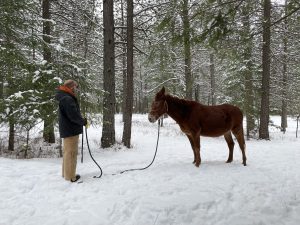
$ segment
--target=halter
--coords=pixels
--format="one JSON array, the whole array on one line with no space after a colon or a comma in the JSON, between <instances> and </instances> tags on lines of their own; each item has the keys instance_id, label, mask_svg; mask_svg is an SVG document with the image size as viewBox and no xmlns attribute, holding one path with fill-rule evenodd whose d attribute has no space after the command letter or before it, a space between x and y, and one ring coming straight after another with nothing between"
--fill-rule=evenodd
<instances>
[{"instance_id":1,"label":"halter","mask_svg":"<svg viewBox=\"0 0 300 225\"><path fill-rule=\"evenodd\" d=\"M166 109L166 114L168 111L168 104L166 100L165 99L164 105Z\"/></svg>"},{"instance_id":2,"label":"halter","mask_svg":"<svg viewBox=\"0 0 300 225\"><path fill-rule=\"evenodd\" d=\"M168 111L168 104L166 100L164 100L164 105L165 111L159 118L163 116L163 114L167 113ZM156 108L152 109L150 113L153 112L151 113L156 113L161 109L154 107Z\"/></svg>"}]
</instances>

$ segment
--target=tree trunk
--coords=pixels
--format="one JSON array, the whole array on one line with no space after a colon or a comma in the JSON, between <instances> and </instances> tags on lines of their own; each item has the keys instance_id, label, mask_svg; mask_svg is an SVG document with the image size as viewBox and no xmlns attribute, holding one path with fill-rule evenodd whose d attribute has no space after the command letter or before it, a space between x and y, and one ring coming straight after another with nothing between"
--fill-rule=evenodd
<instances>
[{"instance_id":1,"label":"tree trunk","mask_svg":"<svg viewBox=\"0 0 300 225\"><path fill-rule=\"evenodd\" d=\"M144 113L143 102L144 98L143 87L144 80L143 82L142 66L140 64L139 68L140 66L139 71L139 81L140 79L138 91L139 103L139 108L138 112L140 113Z\"/></svg>"},{"instance_id":2,"label":"tree trunk","mask_svg":"<svg viewBox=\"0 0 300 225\"><path fill-rule=\"evenodd\" d=\"M197 84L195 88L195 101L200 102L200 84Z\"/></svg>"},{"instance_id":3,"label":"tree trunk","mask_svg":"<svg viewBox=\"0 0 300 225\"><path fill-rule=\"evenodd\" d=\"M251 133L253 133L255 128L255 122L254 103L253 83L252 78L252 71L249 69L253 66L247 66L247 71L244 72L245 93L244 107L246 119L246 135L248 140L251 136Z\"/></svg>"},{"instance_id":4,"label":"tree trunk","mask_svg":"<svg viewBox=\"0 0 300 225\"><path fill-rule=\"evenodd\" d=\"M2 67L0 67L3 72L1 74L0 72L0 100L1 102L4 98L4 71L2 69Z\"/></svg>"},{"instance_id":5,"label":"tree trunk","mask_svg":"<svg viewBox=\"0 0 300 225\"><path fill-rule=\"evenodd\" d=\"M216 89L215 72L214 56L211 52L210 54L210 80L211 86L210 90L211 98L211 103L212 105L216 105Z\"/></svg>"},{"instance_id":6,"label":"tree trunk","mask_svg":"<svg viewBox=\"0 0 300 225\"><path fill-rule=\"evenodd\" d=\"M148 106L149 106L148 101L147 95L145 93L143 96L143 113L147 113L149 111ZM146 90L147 90L148 86L147 87L147 82L144 83L143 91Z\"/></svg>"},{"instance_id":7,"label":"tree trunk","mask_svg":"<svg viewBox=\"0 0 300 225\"><path fill-rule=\"evenodd\" d=\"M281 116L281 128L284 134L286 132L287 124L287 86L288 88L287 81L288 83L287 74L287 36L286 32L288 27L288 22L286 18L284 21L284 28L283 47L283 60L282 58L283 63L282 80L282 97ZM287 0L285 1L285 5L286 15L287 13Z\"/></svg>"},{"instance_id":8,"label":"tree trunk","mask_svg":"<svg viewBox=\"0 0 300 225\"><path fill-rule=\"evenodd\" d=\"M50 143L55 143L55 139L54 126L53 120L50 116L49 118L45 118L44 121L44 126L43 137L45 142Z\"/></svg>"},{"instance_id":9,"label":"tree trunk","mask_svg":"<svg viewBox=\"0 0 300 225\"><path fill-rule=\"evenodd\" d=\"M296 139L298 136L298 131L299 121L300 115L298 115L297 118L296 132Z\"/></svg>"},{"instance_id":10,"label":"tree trunk","mask_svg":"<svg viewBox=\"0 0 300 225\"><path fill-rule=\"evenodd\" d=\"M183 22L183 31L184 51L185 75L186 95L186 99L188 99L192 100L193 96L193 82L191 70L191 52L190 33L190 29L189 10L189 0L183 0L182 18Z\"/></svg>"},{"instance_id":11,"label":"tree trunk","mask_svg":"<svg viewBox=\"0 0 300 225\"><path fill-rule=\"evenodd\" d=\"M43 0L42 3L42 8L43 28L43 39L44 43L43 50L43 57L44 59L49 65L47 69L50 69L51 57L51 51L49 47L51 43L50 35L51 33L51 25L50 21L49 21L51 17L50 14L50 0ZM51 143L55 143L54 125L53 120L53 116L48 116L48 114L44 120L44 124L43 137L45 142ZM50 115L53 111L54 110L49 110ZM52 90L49 94L50 97L52 92ZM50 106L50 109L52 109L52 106Z\"/></svg>"},{"instance_id":12,"label":"tree trunk","mask_svg":"<svg viewBox=\"0 0 300 225\"><path fill-rule=\"evenodd\" d=\"M104 58L103 65L104 69L103 74L104 72L103 79L104 77L103 84L104 91L103 102L103 122L101 142L101 147L106 148L110 147L115 144L115 107L116 103L115 94L115 56L114 49L115 51L114 28L113 0L103 0L103 14L104 36Z\"/></svg>"},{"instance_id":13,"label":"tree trunk","mask_svg":"<svg viewBox=\"0 0 300 225\"><path fill-rule=\"evenodd\" d=\"M10 151L14 151L14 147L15 133L15 125L12 119L10 119L9 122L9 134L8 149Z\"/></svg>"},{"instance_id":14,"label":"tree trunk","mask_svg":"<svg viewBox=\"0 0 300 225\"><path fill-rule=\"evenodd\" d=\"M126 97L127 80L127 76L126 59L126 40L126 34L124 31L125 24L124 15L124 4L123 0L121 2L121 14L122 28L123 26L121 33L122 42L124 42L122 48L123 51L122 56L122 69L123 87L123 93L122 106L123 120L122 120L124 123L124 114L126 106L126 100L125 95Z\"/></svg>"},{"instance_id":15,"label":"tree trunk","mask_svg":"<svg viewBox=\"0 0 300 225\"><path fill-rule=\"evenodd\" d=\"M43 39L44 43L43 48L43 56L44 60L47 60L47 63L50 63L51 59L51 51L49 47L49 45L51 42L50 36L51 32L51 23L49 20L51 19L50 8L50 0L43 0L42 3L42 9L43 27Z\"/></svg>"},{"instance_id":16,"label":"tree trunk","mask_svg":"<svg viewBox=\"0 0 300 225\"><path fill-rule=\"evenodd\" d=\"M26 145L24 151L24 158L26 159L28 156L29 145L30 133L30 129L29 129L27 130L26 131L26 135L27 133L26 138Z\"/></svg>"},{"instance_id":17,"label":"tree trunk","mask_svg":"<svg viewBox=\"0 0 300 225\"><path fill-rule=\"evenodd\" d=\"M263 30L263 38L262 61L262 65L263 69L262 74L262 89L261 104L260 119L259 138L269 140L269 132L268 128L269 122L269 104L270 82L270 38L271 34L270 27L271 1L269 0L264 0L264 7Z\"/></svg>"},{"instance_id":18,"label":"tree trunk","mask_svg":"<svg viewBox=\"0 0 300 225\"><path fill-rule=\"evenodd\" d=\"M122 141L127 148L130 148L131 134L132 118L133 96L133 0L128 0L127 3L127 83L126 81L127 86L126 90L125 99L126 105L124 113L124 121L123 136Z\"/></svg>"},{"instance_id":19,"label":"tree trunk","mask_svg":"<svg viewBox=\"0 0 300 225\"><path fill-rule=\"evenodd\" d=\"M242 23L244 28L242 36L243 40L244 50L242 55L243 59L242 60L246 63L246 67L243 71L244 79L245 90L244 107L244 111L246 118L246 134L248 141L250 138L252 132L253 134L255 127L255 122L254 103L253 80L252 72L253 70L253 64L251 60L252 58L252 40L253 39L249 40L250 33L250 27L249 10L247 6L246 4L246 6L242 8Z\"/></svg>"}]
</instances>

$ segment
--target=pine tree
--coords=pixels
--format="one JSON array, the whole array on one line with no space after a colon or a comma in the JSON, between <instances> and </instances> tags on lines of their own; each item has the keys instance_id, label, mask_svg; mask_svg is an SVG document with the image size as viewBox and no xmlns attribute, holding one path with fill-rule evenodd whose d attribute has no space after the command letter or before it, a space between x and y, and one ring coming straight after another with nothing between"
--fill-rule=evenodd
<instances>
[{"instance_id":1,"label":"pine tree","mask_svg":"<svg viewBox=\"0 0 300 225\"><path fill-rule=\"evenodd\" d=\"M184 66L185 74L186 98L192 100L193 92L193 81L191 69L192 64L191 66L192 61L191 56L191 40L190 29L191 31L190 25L189 10L190 6L189 4L189 0L183 0L183 2L181 5L182 9L181 14L183 25L183 38L184 58Z\"/></svg>"},{"instance_id":2,"label":"pine tree","mask_svg":"<svg viewBox=\"0 0 300 225\"><path fill-rule=\"evenodd\" d=\"M50 18L51 20L50 0L43 0L42 3L42 8L43 30L43 39L44 43L43 48L43 60L46 62L45 67L46 71L51 71L52 67L52 59L50 46L51 42L51 23ZM53 101L48 101L48 103L46 107L49 109L47 114L43 116L44 122L44 126L43 137L45 142L51 143L55 143L54 124L54 108ZM45 72L47 73L43 76L47 76L48 78L42 80L46 83L45 88L43 91L45 94L45 96L50 96L47 98L51 99L51 96L52 90L48 88L53 86L48 84L52 81L53 77L52 73Z\"/></svg>"},{"instance_id":3,"label":"pine tree","mask_svg":"<svg viewBox=\"0 0 300 225\"><path fill-rule=\"evenodd\" d=\"M30 88L31 82L31 78L33 74L33 64L28 54L32 48L32 43L31 25L35 23L29 16L31 13L30 9L34 7L34 2L22 1L7 1L5 0L1 2L0 21L1 32L0 33L0 52L1 88L1 97L0 101L1 115L1 122L9 123L9 138L8 149L12 151L15 149L15 128L20 125L33 124L37 118L37 114L34 110L31 103L31 99L34 98L34 91Z\"/></svg>"},{"instance_id":4,"label":"pine tree","mask_svg":"<svg viewBox=\"0 0 300 225\"><path fill-rule=\"evenodd\" d=\"M282 72L282 97L281 116L281 128L284 133L285 133L287 126L287 92L288 88L287 84L288 80L287 75L287 59L288 49L287 36L286 32L288 29L288 21L286 18L283 23L284 28L283 45ZM285 15L287 15L287 0L285 2Z\"/></svg>"},{"instance_id":5,"label":"pine tree","mask_svg":"<svg viewBox=\"0 0 300 225\"><path fill-rule=\"evenodd\" d=\"M127 3L127 67L126 92L124 96L125 100L125 111L123 112L124 120L124 124L122 141L127 148L130 148L131 138L132 115L133 105L133 68L133 48L134 40L133 35L134 37L133 30L133 0L128 0Z\"/></svg>"},{"instance_id":6,"label":"pine tree","mask_svg":"<svg viewBox=\"0 0 300 225\"><path fill-rule=\"evenodd\" d=\"M115 48L114 35L114 19L113 0L107 0L103 2L103 13L104 35L104 58L103 65L104 63L103 76L104 93L103 102L103 125L102 130L101 147L105 148L109 147L115 144L115 118L114 120L115 112L115 104L116 106L115 97L115 56L114 52Z\"/></svg>"},{"instance_id":7,"label":"pine tree","mask_svg":"<svg viewBox=\"0 0 300 225\"><path fill-rule=\"evenodd\" d=\"M269 110L270 104L269 106L270 84L270 47L271 33L270 29L271 24L270 20L271 16L271 4L270 0L264 0L264 5L263 28L263 37L262 60L262 64L263 68L262 75L262 87L261 89L262 93L261 102L260 119L259 138L262 139L269 139L269 131L268 127L269 123Z\"/></svg>"}]
</instances>

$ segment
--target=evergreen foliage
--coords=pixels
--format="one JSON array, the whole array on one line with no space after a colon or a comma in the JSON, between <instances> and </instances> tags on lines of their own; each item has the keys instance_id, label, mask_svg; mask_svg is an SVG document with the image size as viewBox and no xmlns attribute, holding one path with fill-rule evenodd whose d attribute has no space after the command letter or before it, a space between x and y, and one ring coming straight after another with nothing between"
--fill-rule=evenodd
<instances>
[{"instance_id":1,"label":"evergreen foliage","mask_svg":"<svg viewBox=\"0 0 300 225\"><path fill-rule=\"evenodd\" d=\"M213 104L214 96L218 105L227 102L237 105L243 109L247 122L247 137L256 137L260 122L262 86L262 55L263 7L261 1L225 1L214 0L204 1L186 0L182 1L174 0L138 0L134 2L133 22L134 26L133 87L133 112L146 113L151 99L158 89L163 85L172 93L180 97L187 97L187 91L192 98L205 104ZM50 1L50 19L46 21L42 19L42 6L40 0L1 0L0 8L0 122L10 129L10 134L21 128L27 130L46 119L56 121L56 103L53 98L56 88L66 79L76 79L79 83L81 91L79 98L83 114L95 123L102 124L103 100L104 93L103 88L104 79L103 68L103 30L102 1L92 0L64 0ZM300 105L300 57L298 53L300 48L300 6L298 0L287 0L285 5L272 0L270 29L272 35L270 60L270 114L278 114L299 115ZM118 0L114 2L115 31L115 96L116 112L124 112L124 98L126 90L126 38L127 0ZM50 25L51 33L46 44L43 39L43 21ZM51 60L45 61L43 55L46 48L51 54ZM211 65L211 56L215 60Z\"/></svg>"}]
</instances>

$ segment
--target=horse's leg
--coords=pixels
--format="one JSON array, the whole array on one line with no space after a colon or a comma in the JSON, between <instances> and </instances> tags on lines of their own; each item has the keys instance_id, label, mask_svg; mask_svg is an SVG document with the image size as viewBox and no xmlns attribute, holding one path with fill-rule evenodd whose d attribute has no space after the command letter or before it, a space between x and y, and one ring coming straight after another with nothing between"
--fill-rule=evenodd
<instances>
[{"instance_id":1,"label":"horse's leg","mask_svg":"<svg viewBox=\"0 0 300 225\"><path fill-rule=\"evenodd\" d=\"M195 166L198 167L199 167L201 163L200 148L200 135L197 135L193 137L194 143L195 148L194 148L196 163L195 161Z\"/></svg>"},{"instance_id":2,"label":"horse's leg","mask_svg":"<svg viewBox=\"0 0 300 225\"><path fill-rule=\"evenodd\" d=\"M189 140L193 151L194 156L194 160L193 163L194 165L196 161L196 157L194 145L192 138L188 135L187 136Z\"/></svg>"},{"instance_id":3,"label":"horse's leg","mask_svg":"<svg viewBox=\"0 0 300 225\"><path fill-rule=\"evenodd\" d=\"M234 142L232 136L231 131L230 131L226 133L225 132L224 137L227 143L229 149L229 153L228 160L227 159L226 163L231 163L233 159L233 158Z\"/></svg>"},{"instance_id":4,"label":"horse's leg","mask_svg":"<svg viewBox=\"0 0 300 225\"><path fill-rule=\"evenodd\" d=\"M245 141L244 136L243 127L242 125L232 130L233 133L237 140L241 150L242 151L243 165L246 166L246 160L247 160L245 152Z\"/></svg>"}]
</instances>

